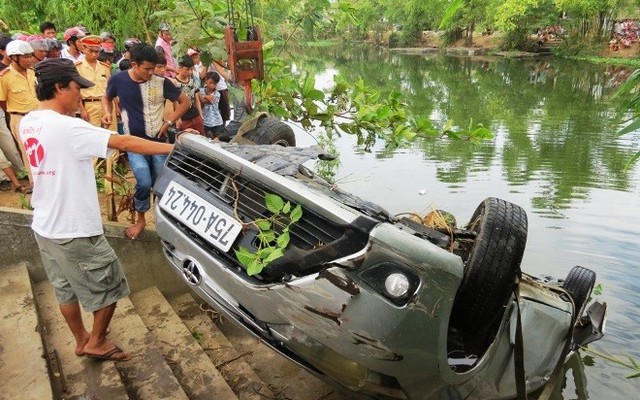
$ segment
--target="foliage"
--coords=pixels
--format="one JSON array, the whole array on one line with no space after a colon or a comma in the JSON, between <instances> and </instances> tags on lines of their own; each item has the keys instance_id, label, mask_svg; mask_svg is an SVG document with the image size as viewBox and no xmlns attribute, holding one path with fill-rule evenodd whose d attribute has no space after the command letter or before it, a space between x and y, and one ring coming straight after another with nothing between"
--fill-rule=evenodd
<instances>
[{"instance_id":1,"label":"foliage","mask_svg":"<svg viewBox=\"0 0 640 400\"><path fill-rule=\"evenodd\" d=\"M265 193L265 205L268 211L272 214L270 217L258 219L249 223L259 230L257 236L259 240L258 247L255 253L241 246L235 252L236 257L240 263L246 267L248 275L252 276L258 274L273 261L283 256L284 252L290 241L290 227L300 220L302 216L302 209L300 205L293 207L291 203L274 194Z\"/></svg>"},{"instance_id":2,"label":"foliage","mask_svg":"<svg viewBox=\"0 0 640 400\"><path fill-rule=\"evenodd\" d=\"M618 132L618 135L624 135L637 130L640 129L640 69L636 69L629 77L627 81L622 85L620 87L614 98L615 99L622 100L620 109L624 111L630 111L633 115L625 122L630 122L627 126ZM640 150L627 162L627 168L636 163L637 163L640 158Z\"/></svg>"},{"instance_id":3,"label":"foliage","mask_svg":"<svg viewBox=\"0 0 640 400\"><path fill-rule=\"evenodd\" d=\"M20 196L20 201L21 209L30 210L34 210L34 209L31 204L30 200L25 194L21 193Z\"/></svg>"},{"instance_id":4,"label":"foliage","mask_svg":"<svg viewBox=\"0 0 640 400\"><path fill-rule=\"evenodd\" d=\"M39 24L45 20L53 21L58 29L58 36L62 39L62 34L66 28L78 25L86 26L91 32L98 34L102 31L109 30L121 40L127 37L134 36L145 39L149 41L155 38L157 21L151 16L154 10L162 8L170 8L174 0L79 0L71 2L56 2L44 0L23 1L17 0L4 0L0 5L0 18L4 20L12 31L24 31L34 33L39 32Z\"/></svg>"}]
</instances>

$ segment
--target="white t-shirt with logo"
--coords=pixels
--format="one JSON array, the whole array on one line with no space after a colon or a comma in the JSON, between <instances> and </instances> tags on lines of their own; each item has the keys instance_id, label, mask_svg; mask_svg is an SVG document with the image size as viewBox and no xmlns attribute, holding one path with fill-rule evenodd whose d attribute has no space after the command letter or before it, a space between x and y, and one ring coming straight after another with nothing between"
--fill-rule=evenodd
<instances>
[{"instance_id":1,"label":"white t-shirt with logo","mask_svg":"<svg viewBox=\"0 0 640 400\"><path fill-rule=\"evenodd\" d=\"M103 228L92 162L93 157L106 157L108 141L112 132L92 125L82 119L66 116L51 110L39 110L30 112L21 120L19 128L20 136L23 141L33 176L34 188L31 203L34 208L32 229L41 236L53 239L88 237L103 234Z\"/></svg>"}]
</instances>

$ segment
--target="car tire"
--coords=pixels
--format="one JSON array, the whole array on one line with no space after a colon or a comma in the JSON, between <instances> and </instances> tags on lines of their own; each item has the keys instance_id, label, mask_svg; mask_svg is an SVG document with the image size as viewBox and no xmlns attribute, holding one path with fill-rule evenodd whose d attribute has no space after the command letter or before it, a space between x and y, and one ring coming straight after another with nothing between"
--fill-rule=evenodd
<instances>
[{"instance_id":1,"label":"car tire","mask_svg":"<svg viewBox=\"0 0 640 400\"><path fill-rule=\"evenodd\" d=\"M295 135L293 130L289 125L282 121L271 117L264 117L259 119L254 129L245 133L242 137L260 145L264 144L268 145L295 146L296 144Z\"/></svg>"},{"instance_id":2,"label":"car tire","mask_svg":"<svg viewBox=\"0 0 640 400\"><path fill-rule=\"evenodd\" d=\"M575 266L570 271L562 286L571 296L574 302L576 313L576 319L581 317L587 303L595 285L596 279L596 273L580 266Z\"/></svg>"},{"instance_id":3,"label":"car tire","mask_svg":"<svg viewBox=\"0 0 640 400\"><path fill-rule=\"evenodd\" d=\"M515 286L526 244L528 223L526 212L519 206L498 198L487 198L476 209L467 228L477 234L469 249L458 253L464 260L464 275L454 301L451 317L451 326L462 331L475 332L491 327L494 321L503 314L504 307Z\"/></svg>"}]
</instances>

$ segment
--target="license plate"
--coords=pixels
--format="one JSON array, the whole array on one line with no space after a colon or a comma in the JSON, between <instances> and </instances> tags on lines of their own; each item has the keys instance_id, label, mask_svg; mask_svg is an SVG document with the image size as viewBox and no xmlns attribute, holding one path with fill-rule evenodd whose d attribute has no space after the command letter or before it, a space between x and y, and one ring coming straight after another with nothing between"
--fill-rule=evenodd
<instances>
[{"instance_id":1,"label":"license plate","mask_svg":"<svg viewBox=\"0 0 640 400\"><path fill-rule=\"evenodd\" d=\"M181 185L172 181L168 186L163 195L159 204L161 208L183 223L210 243L222 251L227 252L232 245L242 229L242 224L232 217L228 215Z\"/></svg>"}]
</instances>

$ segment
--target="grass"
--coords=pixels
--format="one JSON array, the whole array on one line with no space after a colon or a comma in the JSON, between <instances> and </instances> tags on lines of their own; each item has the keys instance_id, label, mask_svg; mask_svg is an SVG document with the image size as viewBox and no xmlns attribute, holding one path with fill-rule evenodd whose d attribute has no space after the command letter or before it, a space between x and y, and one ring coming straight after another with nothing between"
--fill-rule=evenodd
<instances>
[{"instance_id":1,"label":"grass","mask_svg":"<svg viewBox=\"0 0 640 400\"><path fill-rule=\"evenodd\" d=\"M634 58L621 58L611 57L589 56L571 56L567 58L581 61L585 61L598 64L611 65L622 66L626 66L634 68L640 68L640 59Z\"/></svg>"}]
</instances>

